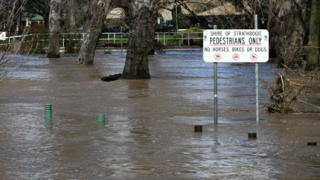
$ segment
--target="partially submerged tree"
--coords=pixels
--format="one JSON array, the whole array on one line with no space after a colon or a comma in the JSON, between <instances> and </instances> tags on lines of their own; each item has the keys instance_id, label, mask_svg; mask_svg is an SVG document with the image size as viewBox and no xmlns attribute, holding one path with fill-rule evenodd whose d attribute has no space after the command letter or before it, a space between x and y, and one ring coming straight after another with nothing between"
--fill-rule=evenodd
<instances>
[{"instance_id":1,"label":"partially submerged tree","mask_svg":"<svg viewBox=\"0 0 320 180\"><path fill-rule=\"evenodd\" d=\"M130 26L130 35L128 45L126 60L122 75L122 79L149 79L150 77L148 62L148 55L154 48L154 44L155 26L157 18L158 12L157 12L159 7L165 7L169 3L175 3L187 9L191 14L196 15L192 10L188 8L187 3L196 3L207 4L211 2L211 0L205 2L201 1L188 1L178 0L174 1L166 0L162 1L150 0L142 0L144 1L135 0L127 1L131 2L129 12L130 20L129 18Z\"/></svg>"},{"instance_id":2,"label":"partially submerged tree","mask_svg":"<svg viewBox=\"0 0 320 180\"><path fill-rule=\"evenodd\" d=\"M279 66L282 67L285 65L291 68L298 68L301 64L304 57L303 46L305 45L305 41L304 41L308 27L306 22L308 22L307 11L308 0L278 0L276 1L270 1L269 8L270 8L269 15L268 28L270 35L270 48L271 53L276 54L279 59Z\"/></svg>"},{"instance_id":3,"label":"partially submerged tree","mask_svg":"<svg viewBox=\"0 0 320 180\"><path fill-rule=\"evenodd\" d=\"M95 52L96 47L99 40L99 37L102 31L103 26L105 18L111 2L111 0L93 0L90 2L89 9L89 25L86 29L86 32L84 38L79 54L77 62L77 64L82 65L89 65L93 64Z\"/></svg>"},{"instance_id":4,"label":"partially submerged tree","mask_svg":"<svg viewBox=\"0 0 320 180\"><path fill-rule=\"evenodd\" d=\"M312 0L311 9L310 22L309 37L308 56L306 66L306 70L310 70L308 71L314 70L319 67L320 44L320 33L319 35L320 29L320 1L318 0Z\"/></svg>"},{"instance_id":5,"label":"partially submerged tree","mask_svg":"<svg viewBox=\"0 0 320 180\"><path fill-rule=\"evenodd\" d=\"M279 66L284 68L282 73L277 74L276 79L276 83L268 88L272 102L272 105L268 107L268 111L285 114L298 111L293 108L294 102L299 101L299 97L306 88L311 88L309 86L297 83L290 79L290 77L296 77L296 79L300 79L300 82L307 82L310 77L314 78L317 74L317 72L312 72L307 74L299 69L307 60L307 66L306 70L312 70L318 68L319 56L319 12L319 1L307 0L278 0L274 1L269 1L269 7L268 28L270 35L270 47L272 55L277 57Z\"/></svg>"},{"instance_id":6,"label":"partially submerged tree","mask_svg":"<svg viewBox=\"0 0 320 180\"><path fill-rule=\"evenodd\" d=\"M150 77L148 61L148 54L151 46L153 46L154 31L150 30L155 28L157 8L158 8L158 0L133 0L131 4L130 11L130 18L131 16L130 25L130 37L129 37L127 53L126 60L122 75L122 79L149 79Z\"/></svg>"},{"instance_id":7,"label":"partially submerged tree","mask_svg":"<svg viewBox=\"0 0 320 180\"><path fill-rule=\"evenodd\" d=\"M60 14L61 4L61 0L51 0L50 6L49 25L49 47L47 57L50 58L59 58L60 56L59 48L60 48L59 40L60 30Z\"/></svg>"}]
</instances>

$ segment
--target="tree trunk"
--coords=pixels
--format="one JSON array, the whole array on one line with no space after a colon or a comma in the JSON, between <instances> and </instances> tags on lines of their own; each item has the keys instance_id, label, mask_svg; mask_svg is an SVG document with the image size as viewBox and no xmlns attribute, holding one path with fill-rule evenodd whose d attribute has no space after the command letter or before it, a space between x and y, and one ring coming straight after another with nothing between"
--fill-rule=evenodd
<instances>
[{"instance_id":1,"label":"tree trunk","mask_svg":"<svg viewBox=\"0 0 320 180\"><path fill-rule=\"evenodd\" d=\"M309 71L316 69L319 65L319 50L320 42L319 44L320 38L320 34L319 36L320 28L320 1L318 0L312 0L310 23L310 27L309 34L310 32L309 41L309 46L308 57L306 66L306 70L311 70Z\"/></svg>"},{"instance_id":2,"label":"tree trunk","mask_svg":"<svg viewBox=\"0 0 320 180\"><path fill-rule=\"evenodd\" d=\"M79 54L77 64L82 65L92 65L94 60L95 50L98 43L99 37L102 31L103 26L105 18L106 18L106 10L109 9L110 1L112 0L92 0L91 3L90 11L91 17L89 25L86 30L86 31L82 45Z\"/></svg>"},{"instance_id":3,"label":"tree trunk","mask_svg":"<svg viewBox=\"0 0 320 180\"><path fill-rule=\"evenodd\" d=\"M21 19L22 13L20 12L18 12L18 16L16 21L16 25L15 34L21 34L21 27L22 27L21 23Z\"/></svg>"},{"instance_id":4,"label":"tree trunk","mask_svg":"<svg viewBox=\"0 0 320 180\"><path fill-rule=\"evenodd\" d=\"M151 19L150 17L150 29L149 33L150 39L149 37L150 43L149 50L148 54L150 55L154 55L155 51L155 43L156 45L155 36L155 26L157 22L158 13L158 9L155 9L154 7L153 11L153 15Z\"/></svg>"},{"instance_id":5,"label":"tree trunk","mask_svg":"<svg viewBox=\"0 0 320 180\"><path fill-rule=\"evenodd\" d=\"M148 62L148 52L150 51L150 47L153 45L154 33L155 32L150 30L154 28L155 22L154 17L155 9L157 9L157 0L147 0L143 1L135 0L131 5L131 16L132 18L130 24L130 37L129 37L127 53L126 60L122 75L122 79L150 79L149 67ZM153 35L150 34L153 32ZM152 40L149 38L152 37Z\"/></svg>"},{"instance_id":6,"label":"tree trunk","mask_svg":"<svg viewBox=\"0 0 320 180\"><path fill-rule=\"evenodd\" d=\"M68 0L69 12L69 21L70 27L73 31L74 30L76 25L75 18L75 13L74 9L75 7L74 0Z\"/></svg>"},{"instance_id":7,"label":"tree trunk","mask_svg":"<svg viewBox=\"0 0 320 180\"><path fill-rule=\"evenodd\" d=\"M43 16L44 22L44 27L47 28L49 27L49 16L50 15L46 14L41 15Z\"/></svg>"},{"instance_id":8,"label":"tree trunk","mask_svg":"<svg viewBox=\"0 0 320 180\"><path fill-rule=\"evenodd\" d=\"M60 12L61 0L51 0L50 6L49 23L49 47L47 57L50 58L59 58L60 56L59 47L60 49L59 40L60 22Z\"/></svg>"},{"instance_id":9,"label":"tree trunk","mask_svg":"<svg viewBox=\"0 0 320 180\"><path fill-rule=\"evenodd\" d=\"M303 59L303 48L304 38L306 33L306 29L305 22L306 16L307 0L277 0L273 1L270 1L270 7L271 9L269 15L268 29L270 34L270 49L271 53L276 53L279 60L279 67L285 65L293 68L297 68L301 63Z\"/></svg>"}]
</instances>

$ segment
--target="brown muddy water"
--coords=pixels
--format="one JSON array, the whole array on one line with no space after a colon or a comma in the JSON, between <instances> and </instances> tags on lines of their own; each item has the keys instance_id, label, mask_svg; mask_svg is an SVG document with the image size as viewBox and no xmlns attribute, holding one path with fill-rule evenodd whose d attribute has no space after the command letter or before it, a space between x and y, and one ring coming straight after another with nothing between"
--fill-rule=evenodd
<instances>
[{"instance_id":1,"label":"brown muddy water","mask_svg":"<svg viewBox=\"0 0 320 180\"><path fill-rule=\"evenodd\" d=\"M240 64L218 64L219 125L213 126L213 64L202 62L202 51L184 51L181 56L178 52L169 52L150 57L150 69L152 80L119 80L107 83L99 80L103 76L120 73L124 65L125 56L115 53L108 55L97 53L94 66L75 66L76 55L63 55L60 59L48 59L42 56L33 56L7 79L0 87L0 179L320 179L320 116L316 114L296 115L287 115L261 114L261 122L258 127L255 122L255 113L227 113L231 109L250 110L255 108L255 88L254 65ZM260 78L271 82L275 69L273 63L260 64ZM52 126L46 126L44 118L44 106L49 103L53 105L53 117ZM260 90L260 108L264 110L269 103L268 94L262 84ZM106 122L103 128L97 126L97 114L106 114ZM194 133L194 125L203 125L203 133ZM257 132L257 140L248 140L248 134L252 132ZM307 146L307 142L317 142L318 146ZM21 60L22 56L17 56L16 61Z\"/></svg>"}]
</instances>

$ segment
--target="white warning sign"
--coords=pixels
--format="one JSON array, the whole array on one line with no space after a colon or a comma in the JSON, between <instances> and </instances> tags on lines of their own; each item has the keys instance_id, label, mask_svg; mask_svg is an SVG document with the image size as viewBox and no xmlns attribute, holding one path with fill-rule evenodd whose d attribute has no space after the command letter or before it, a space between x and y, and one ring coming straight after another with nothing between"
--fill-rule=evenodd
<instances>
[{"instance_id":1,"label":"white warning sign","mask_svg":"<svg viewBox=\"0 0 320 180\"><path fill-rule=\"evenodd\" d=\"M6 32L1 32L0 36L0 40L6 40Z\"/></svg>"},{"instance_id":2,"label":"white warning sign","mask_svg":"<svg viewBox=\"0 0 320 180\"><path fill-rule=\"evenodd\" d=\"M267 62L269 59L269 32L266 30L246 29L248 30L205 30L203 34L203 57L205 62L250 62L254 63L259 62Z\"/></svg>"}]
</instances>

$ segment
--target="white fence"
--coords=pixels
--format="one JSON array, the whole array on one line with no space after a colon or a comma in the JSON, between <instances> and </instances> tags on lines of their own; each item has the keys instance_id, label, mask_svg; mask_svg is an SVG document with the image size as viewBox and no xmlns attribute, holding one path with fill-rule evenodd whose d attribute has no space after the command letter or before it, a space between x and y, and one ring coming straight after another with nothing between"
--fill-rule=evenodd
<instances>
[{"instance_id":1,"label":"white fence","mask_svg":"<svg viewBox=\"0 0 320 180\"><path fill-rule=\"evenodd\" d=\"M175 45L173 44L180 45L180 46L184 44L188 46L191 46L193 41L195 40L203 42L202 41L202 32L174 32L170 33L166 32L156 32L155 35L155 41L160 42L164 45ZM99 42L103 41L111 44L121 44L121 46L127 42L129 38L129 34L123 33L102 33L101 37L99 40ZM84 39L85 33L61 33L59 37L61 47L63 48L66 46L66 42L73 41L83 41ZM24 37L33 37L30 39L26 39L27 42L31 40L35 40L44 44L46 44L47 43L49 38L49 34L27 34L29 35L11 36L7 37L6 42L11 43L12 40L16 39L20 39Z\"/></svg>"}]
</instances>

